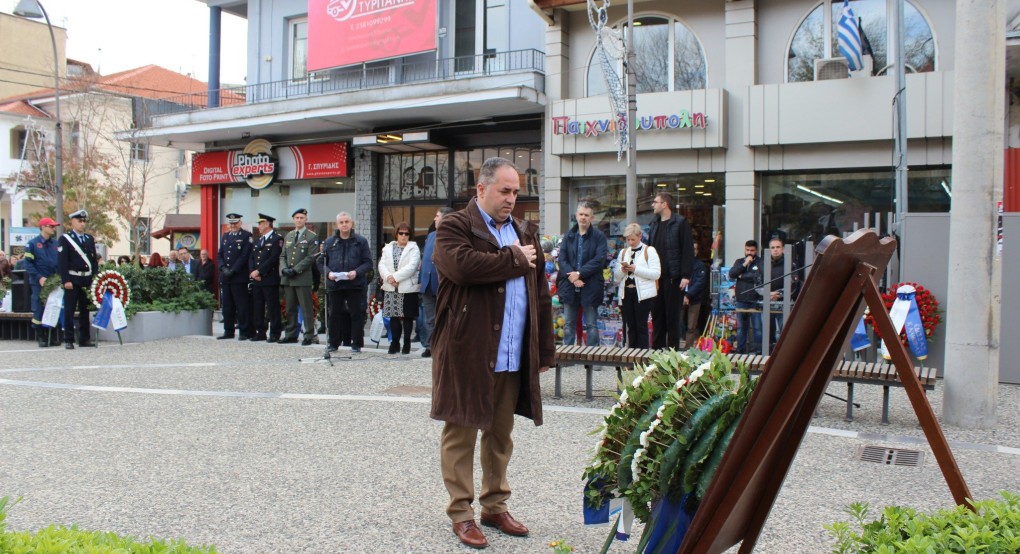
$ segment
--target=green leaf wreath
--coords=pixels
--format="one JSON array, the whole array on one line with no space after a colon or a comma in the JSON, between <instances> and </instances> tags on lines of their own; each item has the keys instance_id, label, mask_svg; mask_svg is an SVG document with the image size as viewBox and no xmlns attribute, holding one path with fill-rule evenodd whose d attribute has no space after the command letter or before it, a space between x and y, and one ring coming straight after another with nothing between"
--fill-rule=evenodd
<instances>
[{"instance_id":1,"label":"green leaf wreath","mask_svg":"<svg viewBox=\"0 0 1020 554\"><path fill-rule=\"evenodd\" d=\"M55 273L47 277L45 282L40 289L40 301L44 303L51 293L55 290L63 287L62 279L59 273Z\"/></svg>"},{"instance_id":2,"label":"green leaf wreath","mask_svg":"<svg viewBox=\"0 0 1020 554\"><path fill-rule=\"evenodd\" d=\"M708 353L694 349L686 352L660 351L652 354L648 365L625 374L619 399L598 429L593 432L599 439L592 462L584 469L585 501L592 507L602 506L614 496L628 499L636 518L646 523L650 521L653 502L667 496L674 500L689 492L688 502L696 504L704 494L732 436L756 383L742 365L734 375L732 362L718 350Z\"/></svg>"}]
</instances>

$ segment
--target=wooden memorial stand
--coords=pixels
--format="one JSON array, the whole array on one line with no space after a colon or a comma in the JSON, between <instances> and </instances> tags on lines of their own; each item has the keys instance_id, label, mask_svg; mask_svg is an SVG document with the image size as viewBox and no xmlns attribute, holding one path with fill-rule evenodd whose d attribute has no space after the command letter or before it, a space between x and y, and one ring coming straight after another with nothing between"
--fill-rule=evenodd
<instances>
[{"instance_id":1,"label":"wooden memorial stand","mask_svg":"<svg viewBox=\"0 0 1020 554\"><path fill-rule=\"evenodd\" d=\"M829 235L816 248L817 258L727 450L677 552L682 553L720 553L741 542L739 553L751 553L814 413L851 335L867 304L883 337L897 337L875 281L896 251L897 242L892 238L879 239L873 231L861 230L844 240ZM956 503L969 506L970 493L932 409L928 403L902 342L897 340L887 345L899 376Z\"/></svg>"}]
</instances>

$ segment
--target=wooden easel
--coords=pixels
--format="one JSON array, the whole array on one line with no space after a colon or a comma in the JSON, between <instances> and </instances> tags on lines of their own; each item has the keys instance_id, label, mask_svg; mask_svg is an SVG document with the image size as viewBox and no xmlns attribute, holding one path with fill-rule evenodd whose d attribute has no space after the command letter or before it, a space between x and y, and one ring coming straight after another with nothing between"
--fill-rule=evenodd
<instances>
[{"instance_id":1,"label":"wooden easel","mask_svg":"<svg viewBox=\"0 0 1020 554\"><path fill-rule=\"evenodd\" d=\"M897 336L878 289L875 276L882 273L897 248L894 238L879 239L873 231L861 230L844 240L829 235L816 247L817 258L729 446L677 553L720 553L741 542L739 553L751 553L814 413L830 381L831 374L867 304L883 337ZM906 349L897 339L887 345L897 372L956 503L969 506L970 493L935 416L912 369Z\"/></svg>"}]
</instances>

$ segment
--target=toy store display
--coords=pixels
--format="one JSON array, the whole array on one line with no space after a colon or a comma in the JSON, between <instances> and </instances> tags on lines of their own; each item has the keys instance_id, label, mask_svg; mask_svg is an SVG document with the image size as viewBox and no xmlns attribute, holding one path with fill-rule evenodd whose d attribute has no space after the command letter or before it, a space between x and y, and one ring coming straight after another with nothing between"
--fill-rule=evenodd
<instances>
[{"instance_id":1,"label":"toy store display","mask_svg":"<svg viewBox=\"0 0 1020 554\"><path fill-rule=\"evenodd\" d=\"M599 344L603 346L624 345L620 302L616 295L617 287L612 285L612 269L619 251L624 243L621 237L609 238L607 246L607 266L604 270L605 286L603 303L598 309L598 320ZM558 266L557 261L561 239L561 235L543 235L541 242L546 261L545 270L552 297L553 319L553 331L558 340L562 340L564 327L567 323L563 315L563 308L557 293ZM578 331L578 343L583 344L587 341L586 333L583 328Z\"/></svg>"}]
</instances>

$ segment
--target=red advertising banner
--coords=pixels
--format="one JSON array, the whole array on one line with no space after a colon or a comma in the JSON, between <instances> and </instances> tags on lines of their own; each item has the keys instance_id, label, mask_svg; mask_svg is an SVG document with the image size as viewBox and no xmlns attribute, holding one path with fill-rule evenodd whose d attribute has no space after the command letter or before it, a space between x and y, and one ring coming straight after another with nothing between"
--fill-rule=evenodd
<instances>
[{"instance_id":1,"label":"red advertising banner","mask_svg":"<svg viewBox=\"0 0 1020 554\"><path fill-rule=\"evenodd\" d=\"M308 43L307 68L309 72L412 54L436 49L436 0L308 0Z\"/></svg>"},{"instance_id":2,"label":"red advertising banner","mask_svg":"<svg viewBox=\"0 0 1020 554\"><path fill-rule=\"evenodd\" d=\"M194 153L192 161L192 185L204 185L235 182L235 178L231 174L231 165L236 151L218 151L220 152Z\"/></svg>"},{"instance_id":3,"label":"red advertising banner","mask_svg":"<svg viewBox=\"0 0 1020 554\"><path fill-rule=\"evenodd\" d=\"M288 180L339 177L347 176L348 161L347 142L335 142L273 148L272 153L278 162L275 180ZM194 154L192 161L192 185L207 185L240 182L245 180L245 175L235 175L237 162L244 160L243 151L220 151Z\"/></svg>"}]
</instances>

